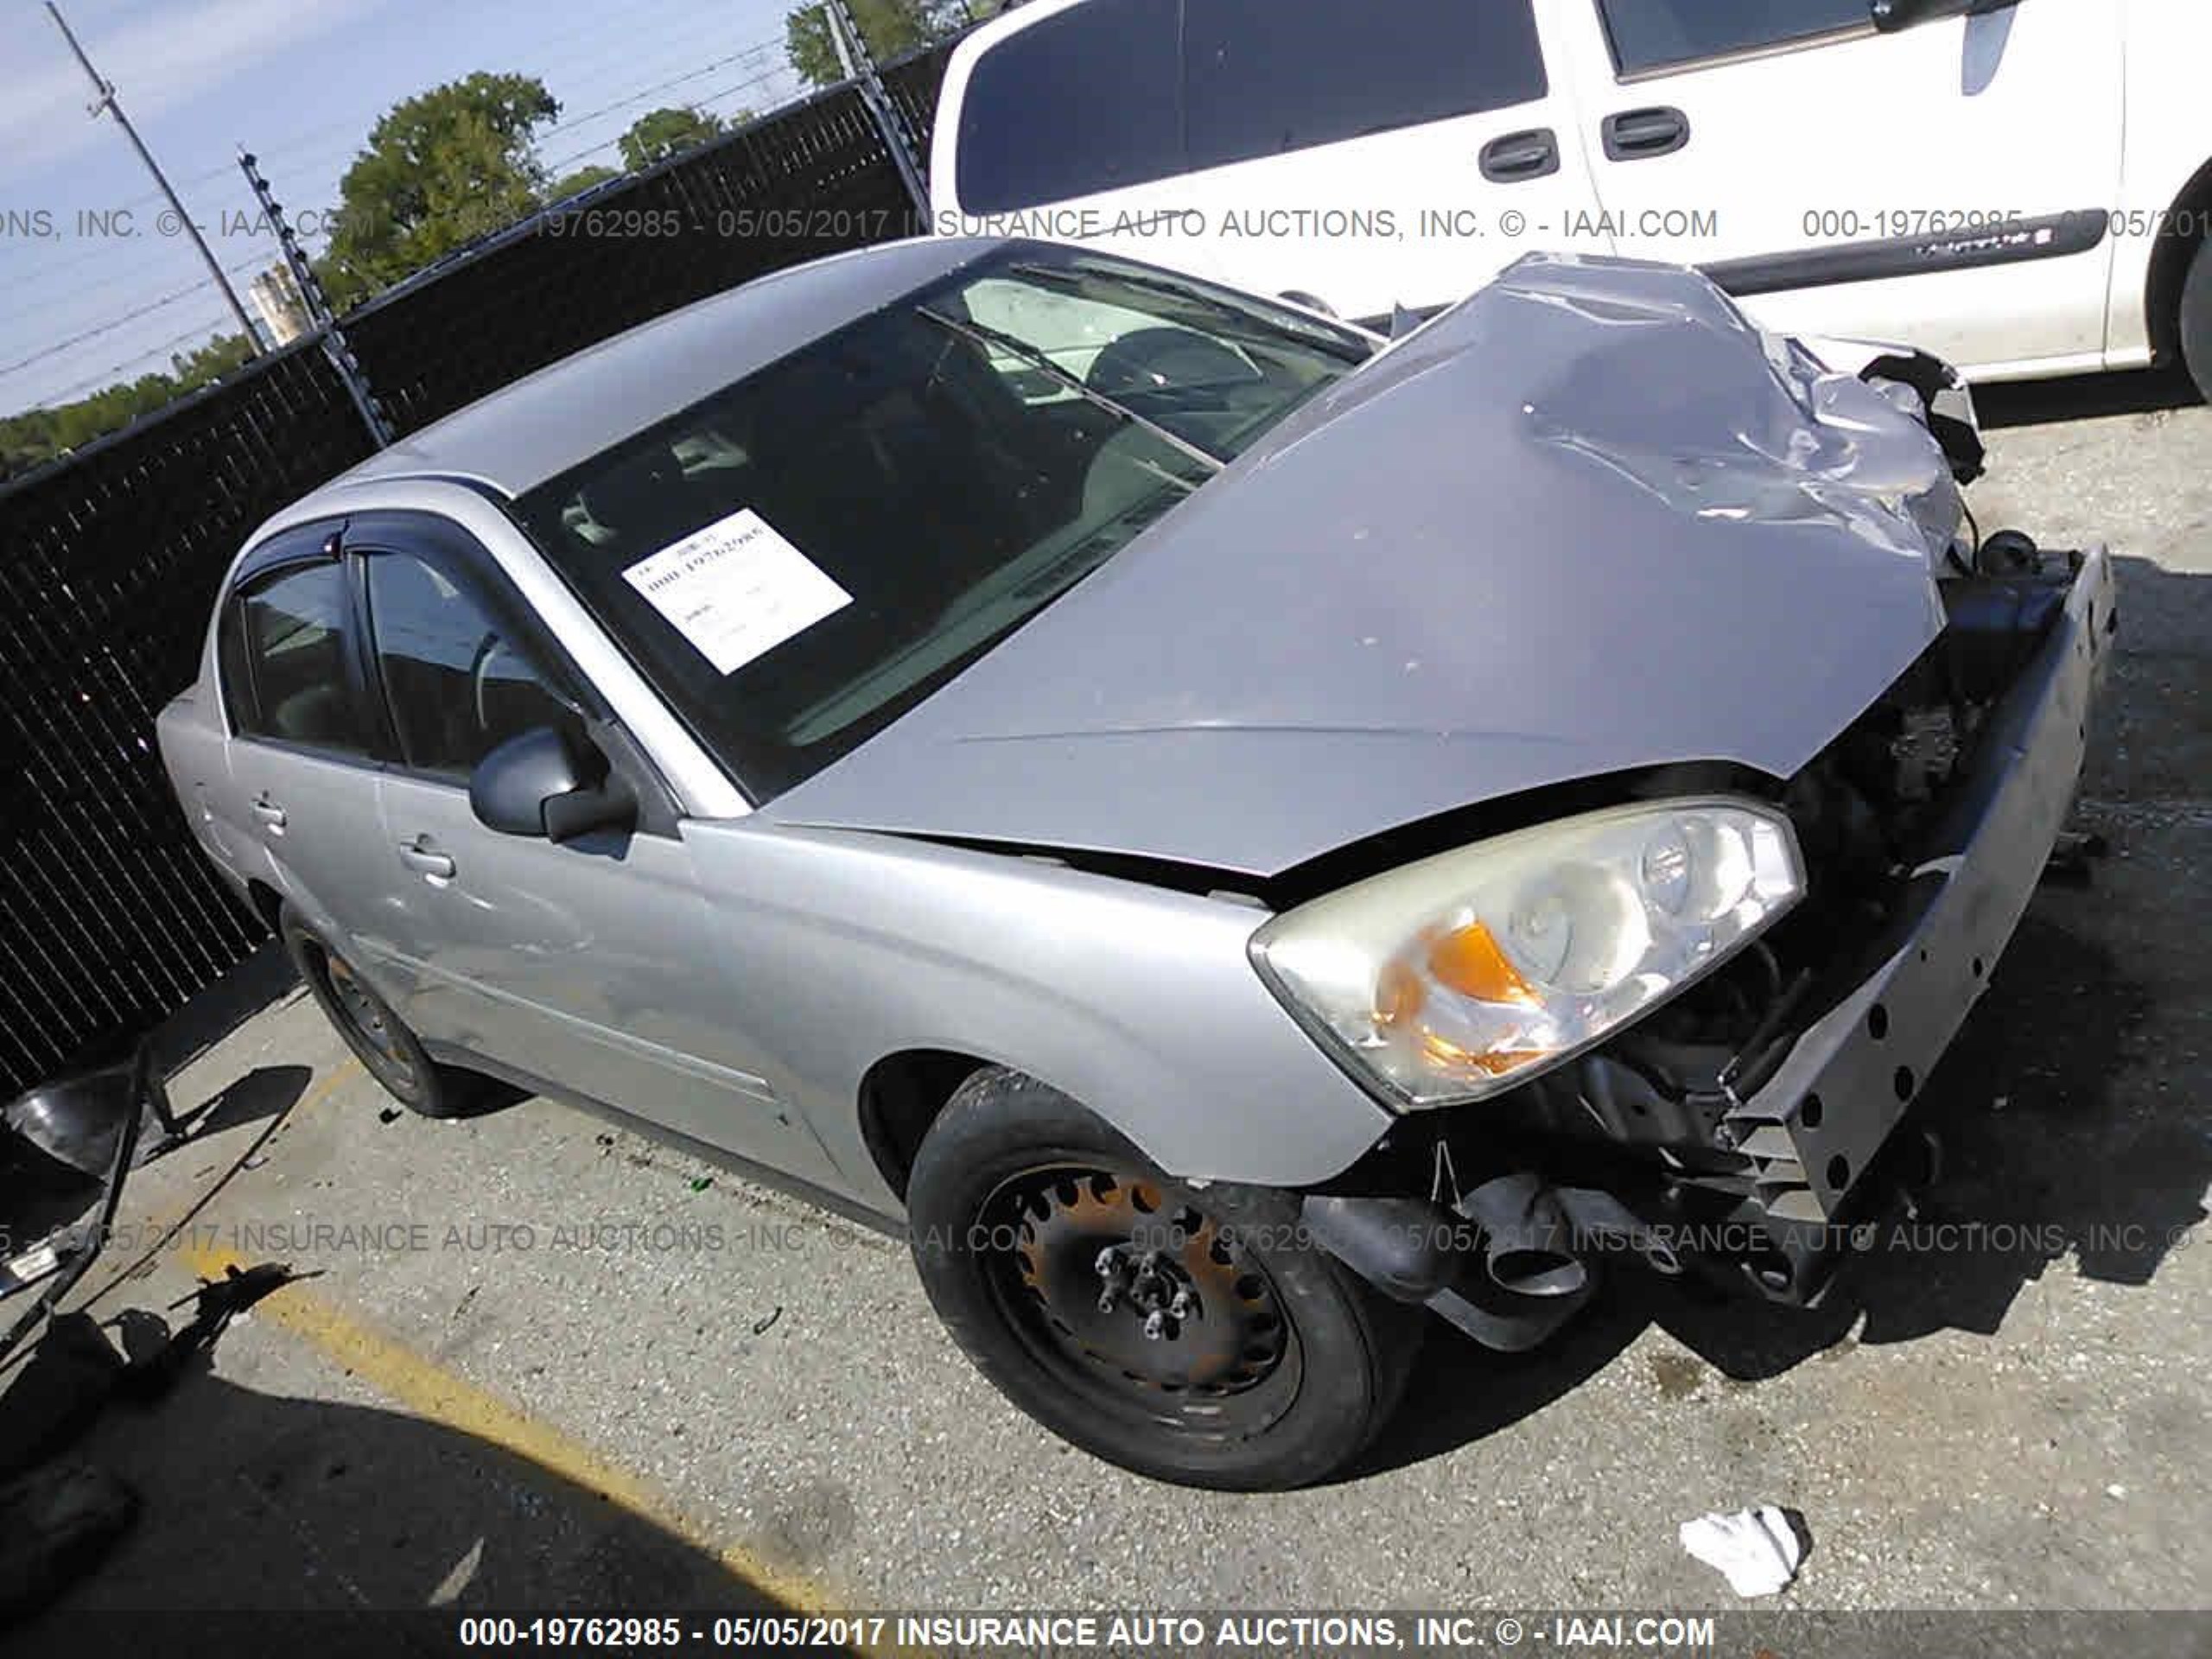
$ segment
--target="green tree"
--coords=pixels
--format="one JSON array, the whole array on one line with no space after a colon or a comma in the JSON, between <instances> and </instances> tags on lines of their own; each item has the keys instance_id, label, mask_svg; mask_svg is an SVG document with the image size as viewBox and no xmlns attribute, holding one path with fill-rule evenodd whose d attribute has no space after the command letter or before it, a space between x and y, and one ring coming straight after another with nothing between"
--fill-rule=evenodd
<instances>
[{"instance_id":1,"label":"green tree","mask_svg":"<svg viewBox=\"0 0 2212 1659\"><path fill-rule=\"evenodd\" d=\"M323 279L340 308L410 275L448 252L515 220L537 207L547 180L531 144L537 128L556 117L561 107L540 80L528 75L477 73L403 100L380 118L340 184L341 218L322 265Z\"/></svg>"},{"instance_id":2,"label":"green tree","mask_svg":"<svg viewBox=\"0 0 2212 1659\"><path fill-rule=\"evenodd\" d=\"M671 156L704 144L729 130L722 117L689 107L665 107L653 110L634 122L618 142L624 169L635 173Z\"/></svg>"},{"instance_id":3,"label":"green tree","mask_svg":"<svg viewBox=\"0 0 2212 1659\"><path fill-rule=\"evenodd\" d=\"M864 42L879 64L958 32L969 22L1002 9L989 0L846 0ZM845 78L823 5L809 3L789 12L786 23L786 52L791 68L804 80L817 87L834 85Z\"/></svg>"},{"instance_id":4,"label":"green tree","mask_svg":"<svg viewBox=\"0 0 2212 1659\"><path fill-rule=\"evenodd\" d=\"M149 372L132 381L118 383L67 404L28 410L0 420L0 478L13 476L123 426L227 373L254 358L259 347L245 334L218 335L189 353L173 354L168 372Z\"/></svg>"},{"instance_id":5,"label":"green tree","mask_svg":"<svg viewBox=\"0 0 2212 1659\"><path fill-rule=\"evenodd\" d=\"M546 200L550 202L560 201L606 181L621 177L623 173L615 168L601 165L593 165L575 171L556 181L546 192Z\"/></svg>"}]
</instances>

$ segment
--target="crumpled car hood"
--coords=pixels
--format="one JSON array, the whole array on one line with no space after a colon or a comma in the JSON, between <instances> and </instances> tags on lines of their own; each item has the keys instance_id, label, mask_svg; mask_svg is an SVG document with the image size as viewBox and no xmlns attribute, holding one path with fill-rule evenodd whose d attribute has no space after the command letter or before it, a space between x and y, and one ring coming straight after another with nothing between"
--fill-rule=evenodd
<instances>
[{"instance_id":1,"label":"crumpled car hood","mask_svg":"<svg viewBox=\"0 0 2212 1659\"><path fill-rule=\"evenodd\" d=\"M1662 763L1723 760L1786 778L1808 762L1920 655L1943 625L1933 572L1960 519L1956 486L1907 392L1827 373L1786 343L1761 334L1704 278L1682 268L1535 255L1311 403L1098 571L887 729L766 809L777 820L1161 858L1264 877L1382 830L1513 792Z\"/></svg>"}]
</instances>

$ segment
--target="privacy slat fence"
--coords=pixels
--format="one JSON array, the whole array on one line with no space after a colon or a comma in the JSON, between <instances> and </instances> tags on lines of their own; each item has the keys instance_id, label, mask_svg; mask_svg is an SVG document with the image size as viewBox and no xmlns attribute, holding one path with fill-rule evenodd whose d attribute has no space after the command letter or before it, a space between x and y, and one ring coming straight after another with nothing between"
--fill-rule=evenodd
<instances>
[{"instance_id":1,"label":"privacy slat fence","mask_svg":"<svg viewBox=\"0 0 2212 1659\"><path fill-rule=\"evenodd\" d=\"M168 788L154 746L154 715L193 677L215 584L245 536L267 515L372 452L371 441L317 340L261 359L224 382L0 489L0 1096L124 1044L234 966L264 935L206 866ZM533 370L638 322L766 271L920 228L883 136L856 88L837 87L585 200L557 218L528 221L388 293L341 321L348 342L394 425L403 435ZM892 105L925 143L948 48L936 48L883 72Z\"/></svg>"}]
</instances>

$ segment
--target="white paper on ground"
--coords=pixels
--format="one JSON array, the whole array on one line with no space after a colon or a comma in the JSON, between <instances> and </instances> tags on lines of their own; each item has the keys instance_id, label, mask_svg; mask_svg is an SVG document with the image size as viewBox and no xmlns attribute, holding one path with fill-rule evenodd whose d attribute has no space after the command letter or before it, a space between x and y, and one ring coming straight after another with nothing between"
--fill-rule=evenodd
<instances>
[{"instance_id":1,"label":"white paper on ground","mask_svg":"<svg viewBox=\"0 0 2212 1659\"><path fill-rule=\"evenodd\" d=\"M1681 1523L1678 1533L1682 1546L1691 1555L1723 1573L1738 1595L1746 1597L1777 1593L1792 1581L1802 1556L1802 1543L1783 1510L1770 1504L1727 1515L1713 1513Z\"/></svg>"},{"instance_id":2,"label":"white paper on ground","mask_svg":"<svg viewBox=\"0 0 2212 1659\"><path fill-rule=\"evenodd\" d=\"M722 674L728 676L852 602L850 594L749 507L709 524L624 569L625 578Z\"/></svg>"}]
</instances>

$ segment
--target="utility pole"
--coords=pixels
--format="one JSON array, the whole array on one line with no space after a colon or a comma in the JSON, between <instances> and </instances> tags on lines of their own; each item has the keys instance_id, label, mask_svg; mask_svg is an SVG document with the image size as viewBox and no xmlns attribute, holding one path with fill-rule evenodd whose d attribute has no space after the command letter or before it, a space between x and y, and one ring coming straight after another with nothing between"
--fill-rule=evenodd
<instances>
[{"instance_id":1,"label":"utility pole","mask_svg":"<svg viewBox=\"0 0 2212 1659\"><path fill-rule=\"evenodd\" d=\"M46 8L92 85L98 97L87 108L95 120L104 111L111 113L156 183L184 232L189 235L218 287L243 329L248 342L258 354L260 338L247 312L202 236L123 110L115 86L99 75L53 1L47 0Z\"/></svg>"}]
</instances>

